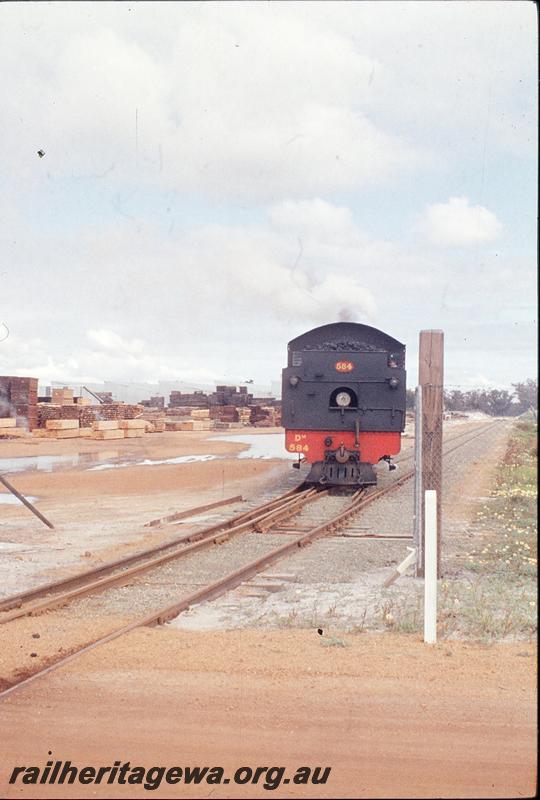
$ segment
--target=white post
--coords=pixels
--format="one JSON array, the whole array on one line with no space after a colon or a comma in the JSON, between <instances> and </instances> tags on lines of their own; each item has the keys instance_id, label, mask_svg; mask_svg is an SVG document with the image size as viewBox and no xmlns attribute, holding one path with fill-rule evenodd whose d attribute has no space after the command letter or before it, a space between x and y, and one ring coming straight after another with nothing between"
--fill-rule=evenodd
<instances>
[{"instance_id":1,"label":"white post","mask_svg":"<svg viewBox=\"0 0 540 800\"><path fill-rule=\"evenodd\" d=\"M384 587L387 588L398 578L405 573L405 572L412 563L416 561L417 557L417 552L415 547L406 547L410 551L408 556L397 566L393 574L386 579L383 584Z\"/></svg>"},{"instance_id":2,"label":"white post","mask_svg":"<svg viewBox=\"0 0 540 800\"><path fill-rule=\"evenodd\" d=\"M437 494L435 490L425 490L425 550L424 557L425 561L424 578L424 643L435 644L437 640Z\"/></svg>"}]
</instances>

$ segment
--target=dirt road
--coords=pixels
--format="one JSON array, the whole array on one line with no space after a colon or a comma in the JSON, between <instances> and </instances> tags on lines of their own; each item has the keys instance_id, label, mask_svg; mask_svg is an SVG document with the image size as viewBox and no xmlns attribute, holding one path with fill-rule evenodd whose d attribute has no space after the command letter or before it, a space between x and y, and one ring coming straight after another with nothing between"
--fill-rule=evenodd
<instances>
[{"instance_id":1,"label":"dirt road","mask_svg":"<svg viewBox=\"0 0 540 800\"><path fill-rule=\"evenodd\" d=\"M428 648L412 636L352 634L342 635L343 647L314 631L241 631L189 632L168 629L142 630L88 654L0 704L1 729L6 733L0 780L2 798L216 797L400 797L528 797L534 792L535 730L535 648L528 644L486 646L454 642ZM152 793L135 786L10 786L5 783L13 765L40 765L51 759L69 760L80 766L110 765L116 760L142 766L220 765L231 776L239 766L284 766L292 771L301 766L332 766L327 786L282 786L272 791L253 786L163 785Z\"/></svg>"}]
</instances>

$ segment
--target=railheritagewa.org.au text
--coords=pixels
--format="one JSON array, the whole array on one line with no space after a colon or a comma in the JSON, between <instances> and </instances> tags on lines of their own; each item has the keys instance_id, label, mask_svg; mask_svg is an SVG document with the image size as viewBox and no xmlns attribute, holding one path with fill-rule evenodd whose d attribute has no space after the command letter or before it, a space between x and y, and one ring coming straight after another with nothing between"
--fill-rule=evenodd
<instances>
[{"instance_id":1,"label":"railheritagewa.org.au text","mask_svg":"<svg viewBox=\"0 0 540 800\"><path fill-rule=\"evenodd\" d=\"M247 785L257 785L266 790L274 790L283 784L312 785L326 784L330 776L331 766L299 766L294 771L281 766L240 766L231 773L219 766L147 766L133 765L129 762L116 761L110 766L78 766L69 761L47 761L45 766L14 766L9 777L9 784L37 785L71 785L76 784L89 785L93 784L124 785L128 786L139 785L149 791L157 790L162 784L172 785L179 784L206 784L210 785L233 784L238 786Z\"/></svg>"}]
</instances>

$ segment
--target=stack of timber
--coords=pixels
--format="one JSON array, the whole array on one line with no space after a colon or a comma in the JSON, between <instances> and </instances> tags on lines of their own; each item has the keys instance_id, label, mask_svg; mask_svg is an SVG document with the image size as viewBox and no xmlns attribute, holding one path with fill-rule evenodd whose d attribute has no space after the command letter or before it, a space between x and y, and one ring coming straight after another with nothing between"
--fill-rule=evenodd
<instances>
[{"instance_id":1,"label":"stack of timber","mask_svg":"<svg viewBox=\"0 0 540 800\"><path fill-rule=\"evenodd\" d=\"M67 419L61 420L48 420L46 423L45 438L60 439L80 438L80 430L78 420Z\"/></svg>"},{"instance_id":2,"label":"stack of timber","mask_svg":"<svg viewBox=\"0 0 540 800\"><path fill-rule=\"evenodd\" d=\"M251 424L260 427L274 427L277 423L277 417L275 408L271 406L264 406L256 405L251 407L251 413L250 420Z\"/></svg>"},{"instance_id":3,"label":"stack of timber","mask_svg":"<svg viewBox=\"0 0 540 800\"><path fill-rule=\"evenodd\" d=\"M53 388L51 394L51 400L52 404L59 405L72 405L74 401L74 391L66 387L61 388Z\"/></svg>"},{"instance_id":4,"label":"stack of timber","mask_svg":"<svg viewBox=\"0 0 540 800\"><path fill-rule=\"evenodd\" d=\"M47 420L70 419L78 420L80 427L85 428L91 427L93 422L103 420L116 420L137 418L143 410L140 405L117 403L94 405L89 405L74 403L70 405L60 405L49 403L44 403L37 406L38 418L38 426L44 428Z\"/></svg>"},{"instance_id":5,"label":"stack of timber","mask_svg":"<svg viewBox=\"0 0 540 800\"><path fill-rule=\"evenodd\" d=\"M54 405L51 403L39 403L37 407L37 422L39 428L47 428L46 422L50 420L60 420L64 419L80 421L79 416L79 407L74 404L70 406L66 405Z\"/></svg>"},{"instance_id":6,"label":"stack of timber","mask_svg":"<svg viewBox=\"0 0 540 800\"><path fill-rule=\"evenodd\" d=\"M168 431L178 431L182 430L182 425L189 421L190 420L187 420L183 422L181 421L166 421L165 426L165 430Z\"/></svg>"},{"instance_id":7,"label":"stack of timber","mask_svg":"<svg viewBox=\"0 0 540 800\"><path fill-rule=\"evenodd\" d=\"M137 404L117 403L112 402L107 404L89 406L84 408L82 412L91 411L96 415L96 420L111 420L134 419L140 416L144 409L141 405Z\"/></svg>"},{"instance_id":8,"label":"stack of timber","mask_svg":"<svg viewBox=\"0 0 540 800\"><path fill-rule=\"evenodd\" d=\"M27 435L26 429L21 427L16 427L16 418L4 418L0 417L0 438L19 438Z\"/></svg>"},{"instance_id":9,"label":"stack of timber","mask_svg":"<svg viewBox=\"0 0 540 800\"><path fill-rule=\"evenodd\" d=\"M169 407L205 407L208 403L208 399L206 394L202 390L197 390L192 393L183 393L180 391L173 390L170 394L169 399Z\"/></svg>"},{"instance_id":10,"label":"stack of timber","mask_svg":"<svg viewBox=\"0 0 540 800\"><path fill-rule=\"evenodd\" d=\"M0 381L0 418L16 418L16 427L22 427L30 431L37 427L37 400L38 380L34 378L11 376L1 376Z\"/></svg>"},{"instance_id":11,"label":"stack of timber","mask_svg":"<svg viewBox=\"0 0 540 800\"><path fill-rule=\"evenodd\" d=\"M251 404L254 395L247 393L247 386L240 386L238 390L236 386L217 385L215 392L210 396L209 400L211 405L223 406L247 406Z\"/></svg>"},{"instance_id":12,"label":"stack of timber","mask_svg":"<svg viewBox=\"0 0 540 800\"><path fill-rule=\"evenodd\" d=\"M219 406L214 406L210 408L210 418L219 420L221 422L239 422L239 416L237 408L231 405L223 405Z\"/></svg>"},{"instance_id":13,"label":"stack of timber","mask_svg":"<svg viewBox=\"0 0 540 800\"><path fill-rule=\"evenodd\" d=\"M79 407L79 418L81 426L90 426L96 421L117 421L127 419L134 419L140 416L144 408L137 404L111 403L98 405L91 405Z\"/></svg>"},{"instance_id":14,"label":"stack of timber","mask_svg":"<svg viewBox=\"0 0 540 800\"><path fill-rule=\"evenodd\" d=\"M139 438L145 435L147 425L153 425L153 423L149 423L142 419L125 419L118 422L119 429L123 431L125 438Z\"/></svg>"},{"instance_id":15,"label":"stack of timber","mask_svg":"<svg viewBox=\"0 0 540 800\"><path fill-rule=\"evenodd\" d=\"M83 437L98 440L129 438L137 438L144 436L148 422L138 419L116 420L93 420L91 426L81 427L77 419L48 419L45 424L45 429L36 429L33 435L43 438L65 439Z\"/></svg>"},{"instance_id":16,"label":"stack of timber","mask_svg":"<svg viewBox=\"0 0 540 800\"><path fill-rule=\"evenodd\" d=\"M105 406L92 404L87 406L77 406L80 424L85 427L92 427L93 423L94 422L105 418L101 409Z\"/></svg>"},{"instance_id":17,"label":"stack of timber","mask_svg":"<svg viewBox=\"0 0 540 800\"><path fill-rule=\"evenodd\" d=\"M165 398L162 396L153 396L148 400L144 400L140 402L140 405L150 409L163 411L165 407Z\"/></svg>"},{"instance_id":18,"label":"stack of timber","mask_svg":"<svg viewBox=\"0 0 540 800\"><path fill-rule=\"evenodd\" d=\"M2 376L0 379L0 418L9 418L11 415L10 390L10 378L6 376Z\"/></svg>"},{"instance_id":19,"label":"stack of timber","mask_svg":"<svg viewBox=\"0 0 540 800\"><path fill-rule=\"evenodd\" d=\"M249 425L251 420L251 411L249 407L241 407L237 409L239 418L239 422L243 425Z\"/></svg>"},{"instance_id":20,"label":"stack of timber","mask_svg":"<svg viewBox=\"0 0 540 800\"><path fill-rule=\"evenodd\" d=\"M214 421L210 419L187 419L185 420L178 420L165 423L165 430L170 431L210 431L214 426Z\"/></svg>"},{"instance_id":21,"label":"stack of timber","mask_svg":"<svg viewBox=\"0 0 540 800\"><path fill-rule=\"evenodd\" d=\"M210 409L192 409L190 413L190 417L194 420L210 420Z\"/></svg>"},{"instance_id":22,"label":"stack of timber","mask_svg":"<svg viewBox=\"0 0 540 800\"><path fill-rule=\"evenodd\" d=\"M146 430L148 432L161 432L165 431L166 427L166 419L164 415L164 411L146 410L140 418L145 420L147 422L151 422L153 426L153 431Z\"/></svg>"},{"instance_id":23,"label":"stack of timber","mask_svg":"<svg viewBox=\"0 0 540 800\"><path fill-rule=\"evenodd\" d=\"M191 412L191 407L187 406L177 406L166 409L165 413L167 416L176 417L174 418L189 416Z\"/></svg>"},{"instance_id":24,"label":"stack of timber","mask_svg":"<svg viewBox=\"0 0 540 800\"><path fill-rule=\"evenodd\" d=\"M92 423L92 439L100 440L117 439L124 438L124 430L119 428L119 420L99 420Z\"/></svg>"},{"instance_id":25,"label":"stack of timber","mask_svg":"<svg viewBox=\"0 0 540 800\"><path fill-rule=\"evenodd\" d=\"M109 392L98 392L92 393L103 402L101 403L103 404L109 404L114 402L113 399L112 392L107 391Z\"/></svg>"},{"instance_id":26,"label":"stack of timber","mask_svg":"<svg viewBox=\"0 0 540 800\"><path fill-rule=\"evenodd\" d=\"M213 422L209 419L205 420L204 419L200 420L194 419L186 422L172 423L179 426L175 430L187 431L202 430L211 430L213 426Z\"/></svg>"}]
</instances>

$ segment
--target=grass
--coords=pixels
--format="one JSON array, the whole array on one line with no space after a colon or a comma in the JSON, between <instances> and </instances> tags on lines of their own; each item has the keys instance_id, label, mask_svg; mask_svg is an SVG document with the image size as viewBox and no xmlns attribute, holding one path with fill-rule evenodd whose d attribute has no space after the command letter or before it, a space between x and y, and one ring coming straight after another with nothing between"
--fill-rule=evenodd
<instances>
[{"instance_id":1,"label":"grass","mask_svg":"<svg viewBox=\"0 0 540 800\"><path fill-rule=\"evenodd\" d=\"M346 647L347 643L343 639L338 637L332 636L333 637L321 638L320 640L321 646L328 647Z\"/></svg>"},{"instance_id":2,"label":"grass","mask_svg":"<svg viewBox=\"0 0 540 800\"><path fill-rule=\"evenodd\" d=\"M503 462L499 469L495 489L488 502L477 513L476 522L478 527L484 534L484 545L467 554L467 568L476 573L489 573L499 575L508 580L518 581L526 577L537 577L537 521L536 516L537 494L537 426L535 422L519 421L514 427Z\"/></svg>"},{"instance_id":3,"label":"grass","mask_svg":"<svg viewBox=\"0 0 540 800\"><path fill-rule=\"evenodd\" d=\"M536 630L536 588L534 583L505 585L498 576L483 576L471 579L466 578L441 582L438 595L438 634L440 638L463 638L486 641L533 636ZM423 628L423 587L414 585L409 592L394 593L383 598L378 606L379 618L387 629L405 633L419 633Z\"/></svg>"},{"instance_id":4,"label":"grass","mask_svg":"<svg viewBox=\"0 0 540 800\"><path fill-rule=\"evenodd\" d=\"M468 638L485 641L513 638L527 638L534 635L537 628L537 524L536 519L537 421L522 419L517 421L512 431L504 458L498 469L495 485L489 499L477 512L475 525L482 544L467 552L462 561L464 568L460 577L440 581L438 600L438 633L443 638ZM378 620L385 628L407 633L419 633L423 625L423 586L412 585L406 592L403 586L383 592L377 611Z\"/></svg>"}]
</instances>

